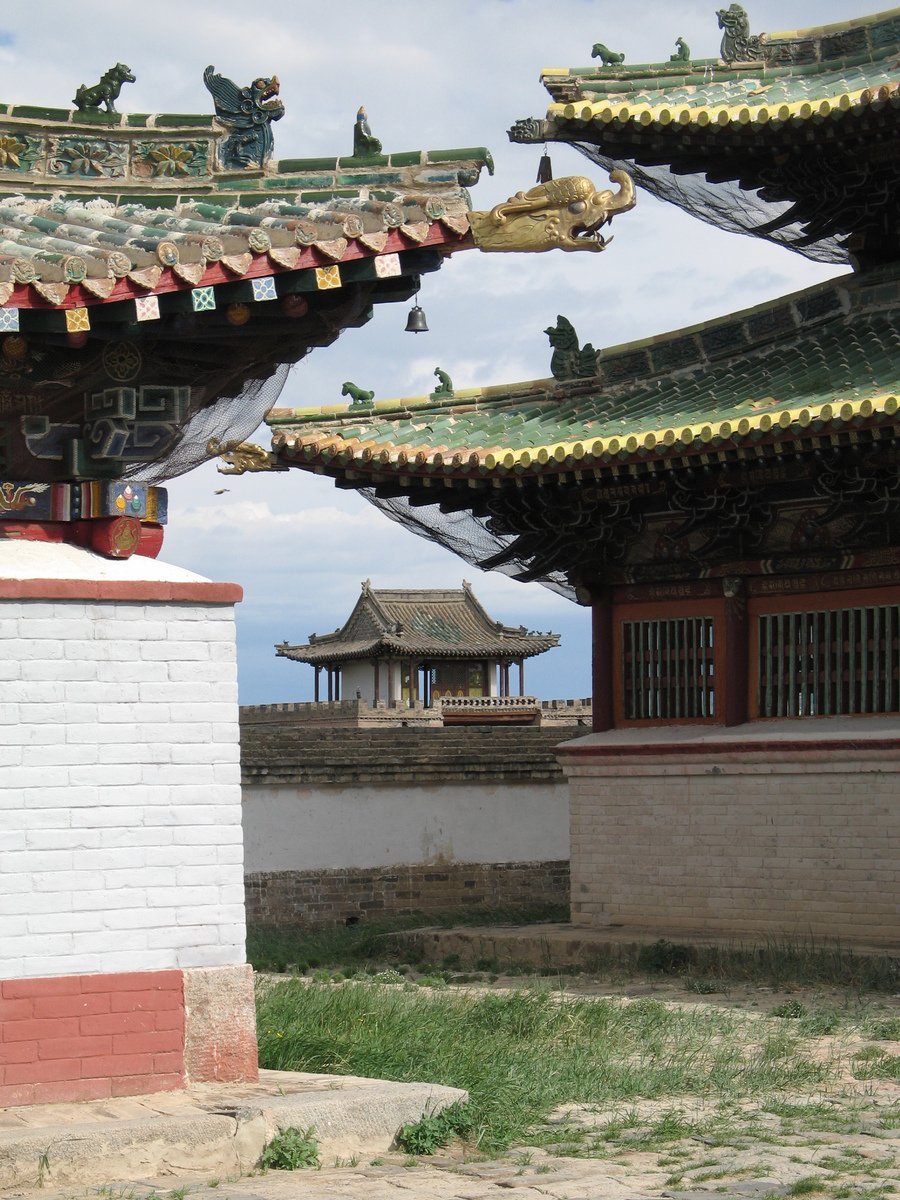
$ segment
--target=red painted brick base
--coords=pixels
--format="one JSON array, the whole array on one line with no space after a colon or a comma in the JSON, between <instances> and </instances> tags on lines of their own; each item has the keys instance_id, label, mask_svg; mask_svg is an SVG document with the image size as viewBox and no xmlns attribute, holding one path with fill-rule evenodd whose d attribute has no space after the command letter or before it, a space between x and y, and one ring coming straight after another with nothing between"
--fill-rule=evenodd
<instances>
[{"instance_id":1,"label":"red painted brick base","mask_svg":"<svg viewBox=\"0 0 900 1200\"><path fill-rule=\"evenodd\" d=\"M183 971L165 971L0 981L0 1106L98 1099L178 1089L184 1085L185 1017Z\"/></svg>"}]
</instances>

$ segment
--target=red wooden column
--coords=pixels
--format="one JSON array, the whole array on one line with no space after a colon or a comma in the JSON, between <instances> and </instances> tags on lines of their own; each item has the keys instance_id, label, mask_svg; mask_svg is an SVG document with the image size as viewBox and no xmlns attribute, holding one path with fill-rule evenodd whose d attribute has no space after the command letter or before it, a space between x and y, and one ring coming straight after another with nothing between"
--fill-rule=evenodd
<instances>
[{"instance_id":1,"label":"red wooden column","mask_svg":"<svg viewBox=\"0 0 900 1200\"><path fill-rule=\"evenodd\" d=\"M321 668L318 666L314 666L314 702L318 703L320 700L320 672Z\"/></svg>"},{"instance_id":2,"label":"red wooden column","mask_svg":"<svg viewBox=\"0 0 900 1200\"><path fill-rule=\"evenodd\" d=\"M608 591L592 596L592 726L594 732L602 732L614 726L614 669L613 606Z\"/></svg>"},{"instance_id":3,"label":"red wooden column","mask_svg":"<svg viewBox=\"0 0 900 1200\"><path fill-rule=\"evenodd\" d=\"M724 641L723 651L724 669L724 703L721 718L726 726L744 724L748 719L748 703L749 627L746 590L743 579L726 577L723 581L723 589L725 594L723 627Z\"/></svg>"},{"instance_id":4,"label":"red wooden column","mask_svg":"<svg viewBox=\"0 0 900 1200\"><path fill-rule=\"evenodd\" d=\"M418 697L417 678L417 670L415 661L411 659L409 662L409 707L414 708Z\"/></svg>"},{"instance_id":5,"label":"red wooden column","mask_svg":"<svg viewBox=\"0 0 900 1200\"><path fill-rule=\"evenodd\" d=\"M525 695L524 682L524 659L518 659L519 683L519 694L523 696Z\"/></svg>"},{"instance_id":6,"label":"red wooden column","mask_svg":"<svg viewBox=\"0 0 900 1200\"><path fill-rule=\"evenodd\" d=\"M327 671L327 680L328 684L327 693L328 702L330 703L334 701L333 686L333 673L332 669L329 665L326 669Z\"/></svg>"},{"instance_id":7,"label":"red wooden column","mask_svg":"<svg viewBox=\"0 0 900 1200\"><path fill-rule=\"evenodd\" d=\"M380 699L380 661L376 658L374 662L374 682L373 699L376 704Z\"/></svg>"}]
</instances>

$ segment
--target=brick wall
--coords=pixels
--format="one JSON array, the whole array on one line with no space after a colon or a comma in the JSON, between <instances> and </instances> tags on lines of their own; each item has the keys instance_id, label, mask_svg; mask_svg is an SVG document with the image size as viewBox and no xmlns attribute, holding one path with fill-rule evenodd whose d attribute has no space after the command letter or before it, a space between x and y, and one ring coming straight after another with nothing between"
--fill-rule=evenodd
<instances>
[{"instance_id":1,"label":"brick wall","mask_svg":"<svg viewBox=\"0 0 900 1200\"><path fill-rule=\"evenodd\" d=\"M900 943L900 872L896 852L900 834L900 735L890 719L763 722L731 729L692 731L687 727L664 730L611 731L562 746L561 757L570 782L572 922L577 926L598 927L612 923L634 927L837 940L853 945L888 946Z\"/></svg>"},{"instance_id":2,"label":"brick wall","mask_svg":"<svg viewBox=\"0 0 900 1200\"><path fill-rule=\"evenodd\" d=\"M184 1012L182 971L169 971L7 980L0 982L0 1106L96 1099L176 1089L184 1081Z\"/></svg>"},{"instance_id":3,"label":"brick wall","mask_svg":"<svg viewBox=\"0 0 900 1200\"><path fill-rule=\"evenodd\" d=\"M309 925L343 924L350 920L409 913L443 912L467 905L511 907L568 901L569 870L567 861L552 862L418 865L383 869L357 869L261 872L246 875L247 920L261 924L294 923Z\"/></svg>"},{"instance_id":4,"label":"brick wall","mask_svg":"<svg viewBox=\"0 0 900 1200\"><path fill-rule=\"evenodd\" d=\"M233 604L120 602L73 599L0 599L0 979L238 964L244 961L243 873Z\"/></svg>"},{"instance_id":5,"label":"brick wall","mask_svg":"<svg viewBox=\"0 0 900 1200\"><path fill-rule=\"evenodd\" d=\"M257 1074L254 1010L244 946L243 867L234 612L241 591L147 559L106 560L71 545L0 542L0 1105L138 1094L182 1086L186 1073L186 1044L191 1050L190 1078L254 1079Z\"/></svg>"}]
</instances>

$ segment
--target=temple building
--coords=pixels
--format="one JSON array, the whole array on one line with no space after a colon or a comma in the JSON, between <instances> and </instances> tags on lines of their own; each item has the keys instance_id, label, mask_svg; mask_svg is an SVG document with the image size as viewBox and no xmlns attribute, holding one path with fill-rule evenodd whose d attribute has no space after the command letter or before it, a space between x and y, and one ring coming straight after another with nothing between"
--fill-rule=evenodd
<instances>
[{"instance_id":1,"label":"temple building","mask_svg":"<svg viewBox=\"0 0 900 1200\"><path fill-rule=\"evenodd\" d=\"M692 62L688 46L666 63L555 69L542 75L552 100L545 116L516 122L511 140L533 144L564 142L712 224L777 241L796 252L853 268L837 280L699 325L595 353L562 315L550 335L550 378L396 401L369 415L275 408L269 417L277 461L360 488L401 522L479 563L562 589L594 612L594 735L559 749L571 786L573 922L584 925L625 924L841 937L883 944L897 935L897 862L885 860L885 833L895 820L900 696L900 487L897 444L900 361L900 262L896 202L900 171L900 11L811 30L756 35L744 10L735 3L717 14L724 33L720 58Z\"/></svg>"},{"instance_id":2,"label":"temple building","mask_svg":"<svg viewBox=\"0 0 900 1200\"><path fill-rule=\"evenodd\" d=\"M242 591L157 561L167 517L165 480L219 455L229 471L281 469L273 454L242 442L278 398L291 364L372 318L375 305L410 301L426 274L459 249L521 250L516 222L470 211L469 191L492 160L484 148L384 152L363 114L348 122L346 153L328 159L276 158L272 126L285 112L276 75L241 86L207 67L208 114L120 113L115 104L136 75L120 62L76 92L73 109L0 103L0 634L3 662L0 810L5 814L0 967L5 1039L23 1047L26 1057L0 1061L0 1106L136 1094L183 1087L189 1081L254 1079L257 1066L252 978L246 959L234 609ZM560 224L557 202L537 224L553 228L543 250L577 237L600 247L598 231L614 209L634 204L629 182ZM344 391L355 411L370 411L372 396L348 381Z\"/></svg>"},{"instance_id":3,"label":"temple building","mask_svg":"<svg viewBox=\"0 0 900 1200\"><path fill-rule=\"evenodd\" d=\"M464 580L461 589L373 589L366 580L354 608L344 625L333 633L312 635L307 645L276 645L276 655L312 665L315 672L314 702L358 698L374 705L383 700L389 704L413 707L419 702L430 708L436 700L524 696L524 660L559 645L558 634L529 632L525 627L511 627L491 619ZM511 692L511 670L516 667L518 692ZM325 672L326 689L320 686L320 673Z\"/></svg>"}]
</instances>

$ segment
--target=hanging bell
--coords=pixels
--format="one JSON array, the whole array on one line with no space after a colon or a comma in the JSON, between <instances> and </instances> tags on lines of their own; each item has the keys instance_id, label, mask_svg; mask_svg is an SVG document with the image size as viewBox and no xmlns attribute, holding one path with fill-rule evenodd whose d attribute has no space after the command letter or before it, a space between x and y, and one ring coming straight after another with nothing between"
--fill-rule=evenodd
<instances>
[{"instance_id":1,"label":"hanging bell","mask_svg":"<svg viewBox=\"0 0 900 1200\"><path fill-rule=\"evenodd\" d=\"M416 333L429 331L424 310L416 303L411 309L408 315L408 319L404 331Z\"/></svg>"},{"instance_id":2,"label":"hanging bell","mask_svg":"<svg viewBox=\"0 0 900 1200\"><path fill-rule=\"evenodd\" d=\"M538 170L536 180L537 184L544 184L552 180L553 176L551 160L546 148L539 161Z\"/></svg>"}]
</instances>

